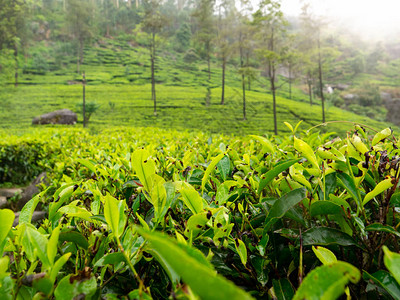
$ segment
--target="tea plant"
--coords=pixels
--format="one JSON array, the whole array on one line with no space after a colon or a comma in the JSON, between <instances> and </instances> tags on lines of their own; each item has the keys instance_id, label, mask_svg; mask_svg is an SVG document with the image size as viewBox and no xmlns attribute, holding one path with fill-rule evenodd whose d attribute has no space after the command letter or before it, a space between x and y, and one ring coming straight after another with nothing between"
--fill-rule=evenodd
<instances>
[{"instance_id":1,"label":"tea plant","mask_svg":"<svg viewBox=\"0 0 400 300\"><path fill-rule=\"evenodd\" d=\"M151 129L114 128L93 136L82 130L42 130L41 137L49 142L42 149L49 152L39 163L49 169L50 185L26 204L20 214L18 226L13 227L14 215L11 210L0 210L0 292L6 299L57 298L116 299L121 296L130 299L249 299L254 298L301 299L335 299L343 294L357 299L362 297L387 299L400 297L399 274L399 194L397 189L399 177L399 143L388 128L371 136L359 125L343 140L332 135L307 132L298 135L298 128L287 125L292 134L281 140L255 136L240 138L217 136L210 137L201 133L182 133ZM31 224L32 214L39 203L46 204L48 216L41 224Z\"/></svg>"}]
</instances>

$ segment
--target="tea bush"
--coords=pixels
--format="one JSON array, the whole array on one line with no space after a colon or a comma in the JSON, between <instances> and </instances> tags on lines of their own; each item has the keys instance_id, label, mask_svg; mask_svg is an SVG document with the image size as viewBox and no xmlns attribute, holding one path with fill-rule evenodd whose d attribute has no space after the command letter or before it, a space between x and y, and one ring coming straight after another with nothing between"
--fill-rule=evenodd
<instances>
[{"instance_id":1,"label":"tea bush","mask_svg":"<svg viewBox=\"0 0 400 300\"><path fill-rule=\"evenodd\" d=\"M0 245L0 292L6 298L43 298L70 299L77 297L115 299L122 297L129 299L252 299L336 299L343 294L353 298L387 299L400 297L399 244L399 143L389 128L373 134L358 126L343 140L330 133L308 132L298 133L298 128L287 125L292 134L280 139L252 136L241 138L144 128L113 128L94 135L82 130L64 130L56 129L36 131L48 142L42 150L59 149L42 162L50 168L50 186L26 204L20 215L18 226L12 227L14 215L10 210L1 210ZM39 202L47 204L48 216L41 224L31 224L32 213Z\"/></svg>"},{"instance_id":2,"label":"tea bush","mask_svg":"<svg viewBox=\"0 0 400 300\"><path fill-rule=\"evenodd\" d=\"M43 153L44 143L33 140L22 140L16 139L12 141L2 141L0 144L0 183L24 184L27 183L40 173L41 171L40 161L46 157L47 153Z\"/></svg>"}]
</instances>

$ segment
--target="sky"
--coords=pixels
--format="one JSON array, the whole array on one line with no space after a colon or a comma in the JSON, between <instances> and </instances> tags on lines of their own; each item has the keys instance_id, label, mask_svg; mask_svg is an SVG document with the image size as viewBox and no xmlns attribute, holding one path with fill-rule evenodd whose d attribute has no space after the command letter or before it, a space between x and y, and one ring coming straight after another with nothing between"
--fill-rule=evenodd
<instances>
[{"instance_id":1,"label":"sky","mask_svg":"<svg viewBox=\"0 0 400 300\"><path fill-rule=\"evenodd\" d=\"M338 22L345 25L366 37L370 36L375 37L380 35L385 36L400 32L400 0L281 0L282 9L285 14L295 16L300 14L302 5L305 2L310 3L312 10L316 16L326 16L334 22Z\"/></svg>"}]
</instances>

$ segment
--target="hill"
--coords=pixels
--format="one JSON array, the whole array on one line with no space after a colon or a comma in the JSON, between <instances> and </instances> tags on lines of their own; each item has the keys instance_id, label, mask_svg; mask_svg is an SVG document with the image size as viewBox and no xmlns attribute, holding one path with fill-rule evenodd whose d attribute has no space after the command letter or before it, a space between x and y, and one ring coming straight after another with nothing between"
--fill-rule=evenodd
<instances>
[{"instance_id":1,"label":"hill","mask_svg":"<svg viewBox=\"0 0 400 300\"><path fill-rule=\"evenodd\" d=\"M207 83L207 66L198 61L194 63L185 63L184 54L166 51L159 53L156 75L157 85L158 115L154 117L151 96L149 61L148 49L133 45L124 40L102 39L93 47L85 47L85 63L81 68L85 71L87 80L86 94L88 102L95 102L101 106L90 119L90 128L95 131L107 126L152 126L175 129L199 129L207 132L239 135L252 134L269 134L273 132L272 102L268 83L260 77L251 83L251 90L246 90L247 110L247 120L243 121L240 75L232 63L228 68L226 82L226 96L225 105L220 105L221 88L219 84L210 85L211 97L210 105L206 105ZM77 111L77 106L82 100L82 76L76 73L76 68L73 56L64 56L61 68L55 66L55 58L51 56L51 43L45 53L46 69L41 70L39 64L35 70L29 62L20 78L18 87L14 87L11 82L0 89L0 128L22 130L29 127L34 117L57 109L66 108ZM321 107L317 100L312 107L307 101L307 95L297 88L293 89L293 100L288 100L288 87L281 76L280 81L282 88L278 90L277 108L279 132L284 133L290 132L283 122L294 124L302 120L301 129L307 129L321 123ZM349 121L365 124L377 129L390 125L334 107L328 102L326 110L327 121ZM216 61L212 61L211 83L220 83L221 72ZM337 132L342 134L351 127L344 123L329 124L328 130ZM45 49L45 44L37 44L36 51Z\"/></svg>"}]
</instances>

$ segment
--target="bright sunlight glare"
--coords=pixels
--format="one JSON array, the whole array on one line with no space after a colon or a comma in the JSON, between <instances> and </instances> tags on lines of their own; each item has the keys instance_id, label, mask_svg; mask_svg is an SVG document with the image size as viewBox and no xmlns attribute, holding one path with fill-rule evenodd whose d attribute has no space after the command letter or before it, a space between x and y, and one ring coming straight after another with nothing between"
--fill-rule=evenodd
<instances>
[{"instance_id":1,"label":"bright sunlight glare","mask_svg":"<svg viewBox=\"0 0 400 300\"><path fill-rule=\"evenodd\" d=\"M400 20L399 16L400 8L400 0L310 0L282 0L282 10L288 15L296 16L300 14L303 3L309 3L314 14L320 16L326 16L330 21L339 22L343 25L361 34L365 37L375 37L379 36L384 37L391 34L400 32Z\"/></svg>"}]
</instances>

